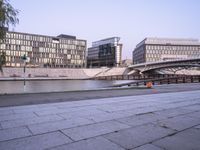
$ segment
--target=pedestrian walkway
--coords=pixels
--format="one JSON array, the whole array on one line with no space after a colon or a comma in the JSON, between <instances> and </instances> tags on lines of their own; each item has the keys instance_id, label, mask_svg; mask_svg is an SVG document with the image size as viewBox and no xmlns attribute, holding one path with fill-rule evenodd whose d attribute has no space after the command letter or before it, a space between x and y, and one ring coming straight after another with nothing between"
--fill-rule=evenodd
<instances>
[{"instance_id":1,"label":"pedestrian walkway","mask_svg":"<svg viewBox=\"0 0 200 150\"><path fill-rule=\"evenodd\" d=\"M196 150L200 149L200 90L198 91L180 92L133 96L119 97L77 101L57 103L10 107L0 107L0 150L38 150L42 149L59 150L144 150Z\"/></svg>"}]
</instances>

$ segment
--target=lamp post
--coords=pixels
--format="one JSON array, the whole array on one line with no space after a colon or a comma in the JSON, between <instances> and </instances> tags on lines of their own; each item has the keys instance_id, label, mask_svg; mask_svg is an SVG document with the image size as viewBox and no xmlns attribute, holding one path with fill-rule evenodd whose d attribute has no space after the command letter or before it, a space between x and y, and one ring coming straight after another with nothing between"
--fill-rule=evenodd
<instances>
[{"instance_id":1,"label":"lamp post","mask_svg":"<svg viewBox=\"0 0 200 150\"><path fill-rule=\"evenodd\" d=\"M24 84L23 88L24 86L24 91L25 93L26 83L26 79L25 81L26 75L26 62L27 58L25 53L23 57L22 55L22 59L24 62L24 70L23 68L24 74L24 83L23 86Z\"/></svg>"}]
</instances>

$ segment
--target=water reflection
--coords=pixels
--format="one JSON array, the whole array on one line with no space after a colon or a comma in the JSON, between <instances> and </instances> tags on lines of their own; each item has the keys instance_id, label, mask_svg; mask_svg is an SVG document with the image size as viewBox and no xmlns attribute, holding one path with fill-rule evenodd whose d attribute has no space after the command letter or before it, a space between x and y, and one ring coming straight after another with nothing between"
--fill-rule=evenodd
<instances>
[{"instance_id":1,"label":"water reflection","mask_svg":"<svg viewBox=\"0 0 200 150\"><path fill-rule=\"evenodd\" d=\"M114 81L100 80L45 80L41 81L26 81L26 85L25 92L37 93L38 92L44 92L63 91L84 90L91 89L95 89L104 88L110 86L114 84L121 83L130 82L130 80L118 80ZM0 93L23 93L24 91L23 81L0 81Z\"/></svg>"}]
</instances>

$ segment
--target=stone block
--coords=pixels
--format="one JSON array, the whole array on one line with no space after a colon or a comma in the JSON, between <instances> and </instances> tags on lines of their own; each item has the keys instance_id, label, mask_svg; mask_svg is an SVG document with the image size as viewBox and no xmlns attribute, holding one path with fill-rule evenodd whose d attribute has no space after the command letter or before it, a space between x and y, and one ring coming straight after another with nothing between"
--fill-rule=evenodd
<instances>
[{"instance_id":1,"label":"stone block","mask_svg":"<svg viewBox=\"0 0 200 150\"><path fill-rule=\"evenodd\" d=\"M35 117L37 116L33 113L26 113L22 114L14 114L4 115L0 116L0 121L5 121L18 119L25 118L30 118Z\"/></svg>"},{"instance_id":2,"label":"stone block","mask_svg":"<svg viewBox=\"0 0 200 150\"><path fill-rule=\"evenodd\" d=\"M32 135L26 127L20 127L16 128L13 128L0 130L0 141L4 141L13 139L18 138L24 137Z\"/></svg>"},{"instance_id":3,"label":"stone block","mask_svg":"<svg viewBox=\"0 0 200 150\"><path fill-rule=\"evenodd\" d=\"M49 150L126 150L117 145L102 137L95 137L97 138L93 138L86 140L84 140L80 141L65 145L56 147Z\"/></svg>"},{"instance_id":4,"label":"stone block","mask_svg":"<svg viewBox=\"0 0 200 150\"><path fill-rule=\"evenodd\" d=\"M157 115L153 113L148 113L150 114L136 115L124 118L118 119L116 120L118 121L131 126L136 126L145 124L150 123L152 123L159 120L163 119L163 117L159 115Z\"/></svg>"},{"instance_id":5,"label":"stone block","mask_svg":"<svg viewBox=\"0 0 200 150\"><path fill-rule=\"evenodd\" d=\"M92 109L88 108L87 110L77 111L68 112L59 114L58 115L63 117L63 118L67 119L75 117L83 117L93 115L108 115L108 113L97 109L95 108L96 109Z\"/></svg>"},{"instance_id":6,"label":"stone block","mask_svg":"<svg viewBox=\"0 0 200 150\"><path fill-rule=\"evenodd\" d=\"M39 116L49 115L58 114L66 113L79 112L81 114L82 111L85 111L92 110L90 111L95 110L93 111L98 110L96 108L84 107L71 107L73 108L63 109L58 109L58 108L52 111L53 110L38 110L34 112Z\"/></svg>"},{"instance_id":7,"label":"stone block","mask_svg":"<svg viewBox=\"0 0 200 150\"><path fill-rule=\"evenodd\" d=\"M14 113L11 109L1 109L0 107L0 116L5 115L15 114Z\"/></svg>"},{"instance_id":8,"label":"stone block","mask_svg":"<svg viewBox=\"0 0 200 150\"><path fill-rule=\"evenodd\" d=\"M185 116L178 116L176 117L175 117L164 120L159 121L158 125L159 124L161 126L165 127L179 131L189 128L190 128L196 125L200 124L200 119L196 118L189 117Z\"/></svg>"},{"instance_id":9,"label":"stone block","mask_svg":"<svg viewBox=\"0 0 200 150\"><path fill-rule=\"evenodd\" d=\"M173 117L186 114L193 112L193 110L184 109L180 108L173 108L171 109L167 109L160 111L154 112L154 113L167 118L169 117Z\"/></svg>"},{"instance_id":10,"label":"stone block","mask_svg":"<svg viewBox=\"0 0 200 150\"><path fill-rule=\"evenodd\" d=\"M110 113L105 114L107 115L103 114L96 114L88 116L85 116L83 117L94 121L95 122L102 122L116 119L125 117L133 115L129 112L119 111L116 112Z\"/></svg>"},{"instance_id":11,"label":"stone block","mask_svg":"<svg viewBox=\"0 0 200 150\"><path fill-rule=\"evenodd\" d=\"M133 149L131 150L165 150L163 149L151 144L147 144Z\"/></svg>"},{"instance_id":12,"label":"stone block","mask_svg":"<svg viewBox=\"0 0 200 150\"><path fill-rule=\"evenodd\" d=\"M200 111L195 111L197 112L193 112L185 115L185 116L190 117L196 118L200 119Z\"/></svg>"},{"instance_id":13,"label":"stone block","mask_svg":"<svg viewBox=\"0 0 200 150\"><path fill-rule=\"evenodd\" d=\"M129 128L129 126L118 122L116 121L109 121L105 122L99 123L88 125L82 126L74 128L68 129L61 131L71 138L76 141L93 137L116 131L118 131L124 129Z\"/></svg>"},{"instance_id":14,"label":"stone block","mask_svg":"<svg viewBox=\"0 0 200 150\"><path fill-rule=\"evenodd\" d=\"M38 134L50 132L64 129L75 127L79 126L93 123L93 121L87 119L81 118L76 117L76 118L69 119L65 120L63 120L52 122L43 123L31 125L28 125L29 129L31 130L33 134Z\"/></svg>"},{"instance_id":15,"label":"stone block","mask_svg":"<svg viewBox=\"0 0 200 150\"><path fill-rule=\"evenodd\" d=\"M59 116L55 115L50 115L46 116L37 117L27 118L18 119L14 120L6 121L1 122L2 127L5 128L10 128L24 126L28 125L42 123L47 122L51 122L55 121L54 122L59 120L63 120L63 118Z\"/></svg>"},{"instance_id":16,"label":"stone block","mask_svg":"<svg viewBox=\"0 0 200 150\"><path fill-rule=\"evenodd\" d=\"M3 150L42 150L53 147L69 143L72 141L67 137L61 133L59 132L53 132L51 133L50 133L34 136L23 138L12 140L8 141L0 142L0 149Z\"/></svg>"},{"instance_id":17,"label":"stone block","mask_svg":"<svg viewBox=\"0 0 200 150\"><path fill-rule=\"evenodd\" d=\"M200 101L198 104L192 105L191 105L183 108L186 109L195 111L199 111L200 109Z\"/></svg>"},{"instance_id":18,"label":"stone block","mask_svg":"<svg viewBox=\"0 0 200 150\"><path fill-rule=\"evenodd\" d=\"M200 130L192 128L176 134L172 136L166 137L157 141L153 142L154 145L161 147L164 149L169 150L199 150L200 148L200 143L199 145L200 137Z\"/></svg>"},{"instance_id":19,"label":"stone block","mask_svg":"<svg viewBox=\"0 0 200 150\"><path fill-rule=\"evenodd\" d=\"M126 129L120 131L115 133L111 133L106 135L104 135L104 137L117 144L121 146L126 149L132 149L142 145L147 144L151 142L164 137L170 134L174 133L174 131L151 124L147 124L147 125L140 126L132 128Z\"/></svg>"},{"instance_id":20,"label":"stone block","mask_svg":"<svg viewBox=\"0 0 200 150\"><path fill-rule=\"evenodd\" d=\"M35 106L35 107L26 108L26 107L19 109L21 108L17 108L13 109L14 113L18 114L19 113L27 113L39 111L53 111L51 112L58 110L57 108L52 106L38 107Z\"/></svg>"},{"instance_id":21,"label":"stone block","mask_svg":"<svg viewBox=\"0 0 200 150\"><path fill-rule=\"evenodd\" d=\"M197 129L200 129L200 125L194 127Z\"/></svg>"}]
</instances>

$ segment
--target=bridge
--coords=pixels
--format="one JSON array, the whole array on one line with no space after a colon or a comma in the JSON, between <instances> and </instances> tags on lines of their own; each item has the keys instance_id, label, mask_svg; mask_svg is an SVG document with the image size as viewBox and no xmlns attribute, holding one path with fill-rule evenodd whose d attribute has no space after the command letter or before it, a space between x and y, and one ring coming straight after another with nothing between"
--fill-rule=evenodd
<instances>
[{"instance_id":1,"label":"bridge","mask_svg":"<svg viewBox=\"0 0 200 150\"><path fill-rule=\"evenodd\" d=\"M115 84L110 87L116 87L133 86L137 86L144 85L146 86L148 82L150 82L154 85L168 84L172 84L187 83L200 83L200 75L186 76L183 75L183 76L166 77L156 78L149 79L139 80L138 80L126 83L116 84Z\"/></svg>"},{"instance_id":2,"label":"bridge","mask_svg":"<svg viewBox=\"0 0 200 150\"><path fill-rule=\"evenodd\" d=\"M179 70L186 69L194 67L200 67L200 58L196 58L194 59L185 59L179 60L165 61L155 62L147 63L143 63L129 66L128 68L131 70L135 70L138 71L138 72L143 74L148 73L152 73L152 72L164 70L169 71L175 73Z\"/></svg>"}]
</instances>

